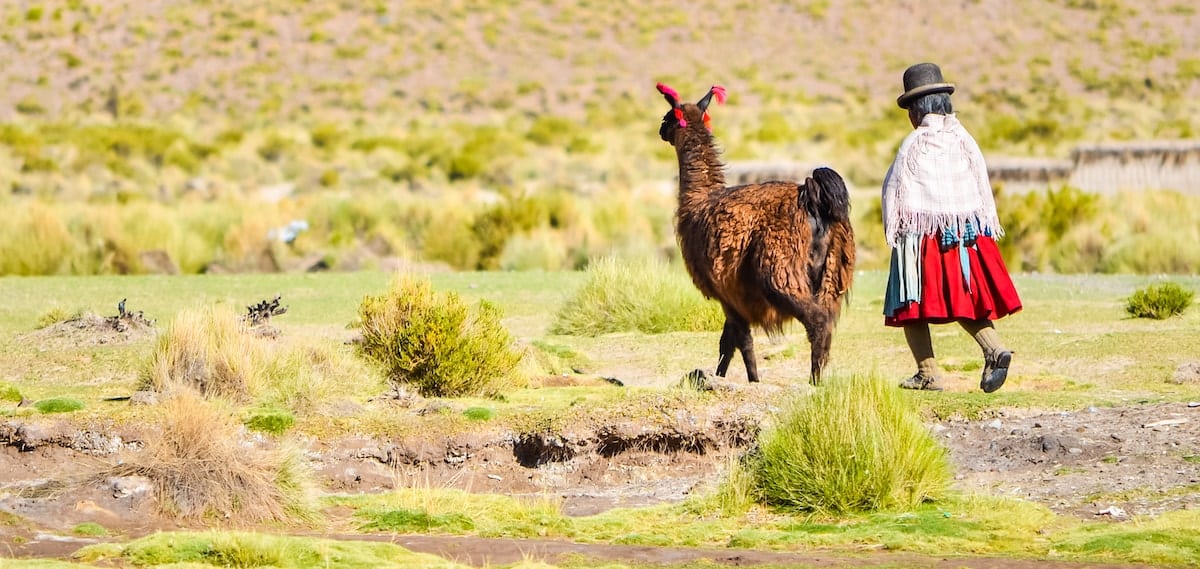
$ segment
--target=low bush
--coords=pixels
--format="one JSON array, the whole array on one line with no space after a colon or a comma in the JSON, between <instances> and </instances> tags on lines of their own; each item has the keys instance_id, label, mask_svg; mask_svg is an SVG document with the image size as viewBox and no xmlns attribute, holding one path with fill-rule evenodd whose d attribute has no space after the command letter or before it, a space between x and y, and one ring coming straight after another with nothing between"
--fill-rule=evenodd
<instances>
[{"instance_id":1,"label":"low bush","mask_svg":"<svg viewBox=\"0 0 1200 569\"><path fill-rule=\"evenodd\" d=\"M439 396L496 395L508 385L522 356L513 347L513 338L500 322L501 310L490 302L482 301L472 310L455 293L436 293L427 279L401 276L394 280L389 291L382 295L366 297L359 306L359 325L363 337L357 348L360 354L379 365L393 382L414 385L423 396Z\"/></svg>"},{"instance_id":2,"label":"low bush","mask_svg":"<svg viewBox=\"0 0 1200 569\"><path fill-rule=\"evenodd\" d=\"M1125 308L1127 313L1136 318L1148 318L1162 320L1172 316L1181 315L1192 303L1194 299L1194 292L1172 282L1165 282L1156 284L1137 290L1129 297Z\"/></svg>"},{"instance_id":3,"label":"low bush","mask_svg":"<svg viewBox=\"0 0 1200 569\"><path fill-rule=\"evenodd\" d=\"M556 313L551 329L554 334L593 336L617 332L661 333L679 331L713 331L721 329L725 319L718 303L705 300L689 280L684 272L659 261L624 262L609 257L592 264L587 271L588 277L585 283Z\"/></svg>"},{"instance_id":4,"label":"low bush","mask_svg":"<svg viewBox=\"0 0 1200 569\"><path fill-rule=\"evenodd\" d=\"M789 510L836 513L913 509L926 500L939 498L948 488L952 473L946 449L935 440L899 389L875 377L853 376L829 380L810 396L795 399L778 414L774 424L762 437L757 452L749 456L744 465L750 475L740 478L753 485L753 493L761 503Z\"/></svg>"}]
</instances>

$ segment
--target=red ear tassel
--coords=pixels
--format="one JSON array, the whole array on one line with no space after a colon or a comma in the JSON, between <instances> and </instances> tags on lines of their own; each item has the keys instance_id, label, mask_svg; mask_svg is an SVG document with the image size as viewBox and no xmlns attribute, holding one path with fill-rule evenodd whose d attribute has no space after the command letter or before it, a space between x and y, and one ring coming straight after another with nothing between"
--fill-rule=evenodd
<instances>
[{"instance_id":1,"label":"red ear tassel","mask_svg":"<svg viewBox=\"0 0 1200 569\"><path fill-rule=\"evenodd\" d=\"M662 94L672 98L677 101L679 100L679 96L677 92L673 89L660 82L659 81L656 85L657 90Z\"/></svg>"},{"instance_id":2,"label":"red ear tassel","mask_svg":"<svg viewBox=\"0 0 1200 569\"><path fill-rule=\"evenodd\" d=\"M719 85L714 85L711 87L711 91L717 100L718 104L724 104L727 97L726 91L724 87Z\"/></svg>"}]
</instances>

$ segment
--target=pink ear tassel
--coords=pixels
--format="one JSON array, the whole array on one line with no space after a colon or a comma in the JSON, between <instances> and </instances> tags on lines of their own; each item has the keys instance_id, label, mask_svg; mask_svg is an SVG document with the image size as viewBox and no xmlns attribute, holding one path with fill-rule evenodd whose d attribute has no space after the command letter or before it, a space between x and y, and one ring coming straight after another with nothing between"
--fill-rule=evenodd
<instances>
[{"instance_id":1,"label":"pink ear tassel","mask_svg":"<svg viewBox=\"0 0 1200 569\"><path fill-rule=\"evenodd\" d=\"M719 105L724 103L727 97L726 91L724 87L719 85L714 85L711 87L711 91L714 95Z\"/></svg>"},{"instance_id":2,"label":"pink ear tassel","mask_svg":"<svg viewBox=\"0 0 1200 569\"><path fill-rule=\"evenodd\" d=\"M679 97L678 93L673 89L660 82L659 81L656 85L658 91L663 94L672 98L678 101Z\"/></svg>"}]
</instances>

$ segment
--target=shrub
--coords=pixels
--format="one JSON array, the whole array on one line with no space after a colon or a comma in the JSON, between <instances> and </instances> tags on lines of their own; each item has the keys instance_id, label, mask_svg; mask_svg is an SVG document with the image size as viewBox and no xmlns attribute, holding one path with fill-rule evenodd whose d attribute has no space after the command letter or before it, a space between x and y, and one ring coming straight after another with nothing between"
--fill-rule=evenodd
<instances>
[{"instance_id":1,"label":"shrub","mask_svg":"<svg viewBox=\"0 0 1200 569\"><path fill-rule=\"evenodd\" d=\"M938 444L899 390L878 378L855 375L848 379L833 379L811 395L794 400L779 413L775 425L761 437L758 452L747 459L748 478L760 502L791 510L838 513L914 508L925 500L936 498L949 487L951 471L946 449Z\"/></svg>"},{"instance_id":2,"label":"shrub","mask_svg":"<svg viewBox=\"0 0 1200 569\"><path fill-rule=\"evenodd\" d=\"M473 311L454 293L436 294L427 279L397 277L386 294L366 297L358 309L363 339L358 346L359 353L380 365L392 381L414 385L423 396L495 395L510 378L522 356L512 348L513 339L501 323L501 309L486 301L481 301Z\"/></svg>"},{"instance_id":3,"label":"shrub","mask_svg":"<svg viewBox=\"0 0 1200 569\"><path fill-rule=\"evenodd\" d=\"M556 313L551 329L554 334L593 336L616 332L662 333L676 331L713 331L722 329L724 318L718 303L705 300L682 271L672 269L663 262L649 261L626 263L607 257L589 266L586 283Z\"/></svg>"},{"instance_id":4,"label":"shrub","mask_svg":"<svg viewBox=\"0 0 1200 569\"><path fill-rule=\"evenodd\" d=\"M311 519L312 511L308 499L311 482L300 453L284 448L249 445L243 439L241 428L231 414L222 411L190 391L183 389L162 404L163 420L158 436L149 440L145 450L100 476L144 476L151 481L160 506L165 513L186 518L199 518L209 515L254 521L297 521Z\"/></svg>"},{"instance_id":5,"label":"shrub","mask_svg":"<svg viewBox=\"0 0 1200 569\"><path fill-rule=\"evenodd\" d=\"M176 386L187 386L195 389L205 396L229 397L237 399L247 396L258 386L266 368L266 364L258 341L246 332L245 325L230 307L214 307L204 310L186 309L179 313L160 337L150 360L141 373L143 386L160 392Z\"/></svg>"},{"instance_id":6,"label":"shrub","mask_svg":"<svg viewBox=\"0 0 1200 569\"><path fill-rule=\"evenodd\" d=\"M1127 312L1135 318L1149 318L1161 320L1176 315L1180 315L1192 304L1195 293L1171 281L1152 285L1136 291L1129 298L1125 307Z\"/></svg>"}]
</instances>

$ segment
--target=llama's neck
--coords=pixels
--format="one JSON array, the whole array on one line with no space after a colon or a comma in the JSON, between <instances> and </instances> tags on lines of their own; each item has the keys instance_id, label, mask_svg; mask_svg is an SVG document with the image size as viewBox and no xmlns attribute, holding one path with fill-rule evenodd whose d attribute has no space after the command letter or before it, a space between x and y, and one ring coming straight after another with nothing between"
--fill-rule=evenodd
<instances>
[{"instance_id":1,"label":"llama's neck","mask_svg":"<svg viewBox=\"0 0 1200 569\"><path fill-rule=\"evenodd\" d=\"M725 186L724 168L711 135L707 130L700 128L685 131L676 147L679 164L679 204L681 211L688 211L700 205L714 193L723 190Z\"/></svg>"}]
</instances>

